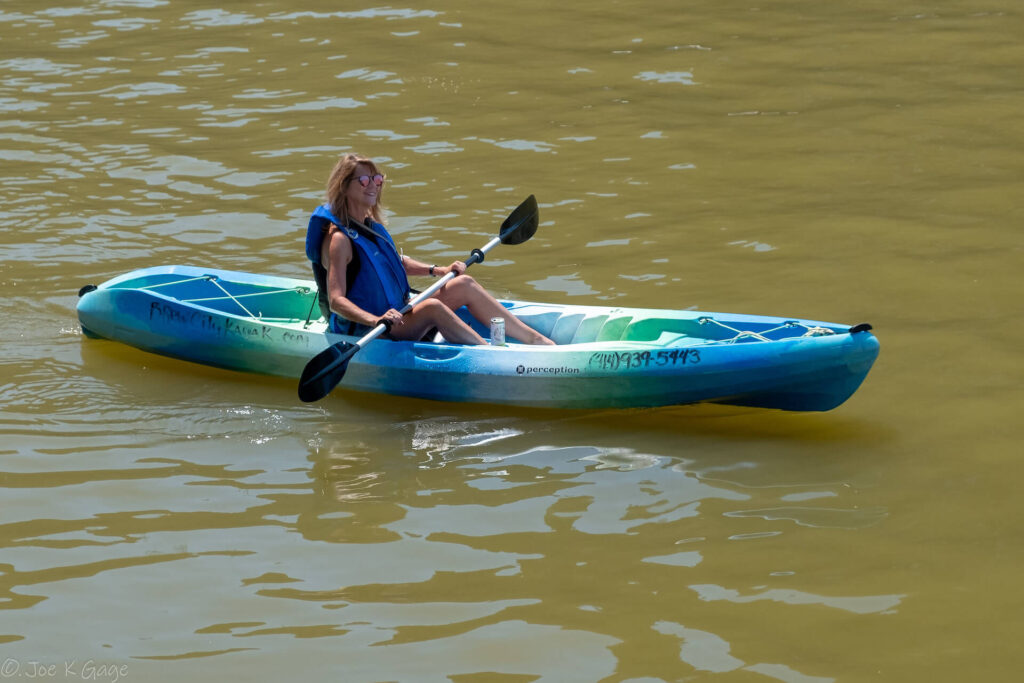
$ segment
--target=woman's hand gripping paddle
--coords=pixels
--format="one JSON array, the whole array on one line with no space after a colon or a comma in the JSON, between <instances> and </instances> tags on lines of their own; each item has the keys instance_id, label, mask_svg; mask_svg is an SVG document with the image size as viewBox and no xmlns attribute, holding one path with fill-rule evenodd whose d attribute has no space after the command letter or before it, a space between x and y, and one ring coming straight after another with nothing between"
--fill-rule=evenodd
<instances>
[{"instance_id":1,"label":"woman's hand gripping paddle","mask_svg":"<svg viewBox=\"0 0 1024 683\"><path fill-rule=\"evenodd\" d=\"M388 328L382 322L355 343L344 341L337 342L312 358L305 367L299 381L298 392L299 398L305 402L313 402L324 398L343 378L351 358L370 342L385 332ZM529 240L535 233L539 223L539 210L535 197L531 194L505 219L499 230L499 234L483 247L472 251L470 256L465 262L467 267L483 261L486 253L499 244L517 245ZM457 274L451 271L411 300L399 311L404 314L422 301L432 296Z\"/></svg>"}]
</instances>

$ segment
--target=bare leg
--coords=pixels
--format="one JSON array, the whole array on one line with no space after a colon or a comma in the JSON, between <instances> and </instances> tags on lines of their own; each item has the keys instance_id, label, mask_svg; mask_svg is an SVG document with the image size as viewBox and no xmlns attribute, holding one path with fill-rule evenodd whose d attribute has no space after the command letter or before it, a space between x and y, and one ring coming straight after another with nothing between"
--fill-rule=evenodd
<instances>
[{"instance_id":1,"label":"bare leg","mask_svg":"<svg viewBox=\"0 0 1024 683\"><path fill-rule=\"evenodd\" d=\"M492 317L502 317L505 321L507 335L527 344L549 345L554 344L551 340L526 325L513 315L470 276L463 274L451 280L435 297L453 311L465 305L473 317L484 325L488 325Z\"/></svg>"},{"instance_id":2,"label":"bare leg","mask_svg":"<svg viewBox=\"0 0 1024 683\"><path fill-rule=\"evenodd\" d=\"M421 339L432 327L436 327L448 342L470 345L483 345L487 342L456 315L453 310L437 299L430 298L418 304L397 323L392 327L390 334L394 339L411 340Z\"/></svg>"}]
</instances>

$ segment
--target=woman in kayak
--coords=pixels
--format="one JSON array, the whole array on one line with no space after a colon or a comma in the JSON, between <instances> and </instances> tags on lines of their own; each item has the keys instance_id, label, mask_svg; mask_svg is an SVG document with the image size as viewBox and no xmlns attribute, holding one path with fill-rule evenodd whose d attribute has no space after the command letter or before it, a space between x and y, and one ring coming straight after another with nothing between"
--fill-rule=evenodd
<instances>
[{"instance_id":1,"label":"woman in kayak","mask_svg":"<svg viewBox=\"0 0 1024 683\"><path fill-rule=\"evenodd\" d=\"M485 340L454 313L465 305L472 316L485 325L494 317L504 318L507 336L529 344L554 344L551 340L526 325L512 315L465 271L465 263L457 260L446 267L426 264L400 253L383 225L381 197L385 176L370 158L347 153L336 164L328 180L325 204L316 209L310 219L307 234L306 247L320 291L321 308L329 318L332 331L345 334L363 334L380 323L388 324L392 339L418 340L435 327L449 342L463 344L486 344ZM410 289L406 275L442 277L450 272L457 273L435 296L421 302L403 316L399 311L409 298Z\"/></svg>"}]
</instances>

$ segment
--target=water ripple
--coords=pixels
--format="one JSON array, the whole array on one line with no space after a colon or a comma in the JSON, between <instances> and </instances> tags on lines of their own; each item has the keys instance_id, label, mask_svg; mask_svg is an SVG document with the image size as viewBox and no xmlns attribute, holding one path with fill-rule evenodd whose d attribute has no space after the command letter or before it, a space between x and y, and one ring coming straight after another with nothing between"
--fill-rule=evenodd
<instances>
[{"instance_id":1,"label":"water ripple","mask_svg":"<svg viewBox=\"0 0 1024 683\"><path fill-rule=\"evenodd\" d=\"M717 673L797 682L875 678L906 669L905 633L921 636L913 661L921 677L969 679L979 666L1012 677L1002 640L976 625L1012 623L1015 501L1008 484L1020 441L1015 425L1018 322L1001 312L1018 310L1020 137L1019 38L1013 11L975 4L916 16L801 3L735 13L709 3L649 6L470 3L352 8L280 2L206 6L157 0L53 4L13 0L0 5L0 176L0 482L5 516L0 523L0 640L6 656L22 663L48 657L127 663L133 680L294 679L297 660L308 680L438 680L665 681ZM74 315L77 289L131 269L166 263L193 263L309 278L302 232L339 152L370 153L387 169L390 224L406 252L441 263L487 241L521 198L535 192L543 207L540 229L528 244L489 255L478 277L496 292L516 298L597 303L628 298L634 305L881 320L895 355L858 401L827 415L798 416L714 407L570 414L434 403L338 392L316 406L297 403L294 382L193 366L81 335ZM928 577L915 570L922 533L934 565ZM986 587L964 582L983 556Z\"/></svg>"}]
</instances>

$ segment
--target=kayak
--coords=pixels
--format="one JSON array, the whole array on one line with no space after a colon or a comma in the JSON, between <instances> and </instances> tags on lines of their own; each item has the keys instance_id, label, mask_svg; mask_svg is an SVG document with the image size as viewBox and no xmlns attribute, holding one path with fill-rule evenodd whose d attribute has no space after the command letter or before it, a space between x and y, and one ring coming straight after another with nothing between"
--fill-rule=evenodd
<instances>
[{"instance_id":1,"label":"kayak","mask_svg":"<svg viewBox=\"0 0 1024 683\"><path fill-rule=\"evenodd\" d=\"M646 407L706 402L802 411L825 411L840 405L858 389L876 359L880 345L867 324L853 326L789 318L676 310L504 301L500 303L525 323L555 341L557 346L532 346L510 341L504 345L466 346L437 341L397 341L382 337L372 340L352 360L338 388L428 399L573 409ZM330 333L319 309L313 281L179 265L136 270L81 290L76 312L85 336L120 342L152 353L233 370L297 378L311 358L340 341L355 342L357 338ZM491 333L462 310L457 313L486 339Z\"/></svg>"}]
</instances>

